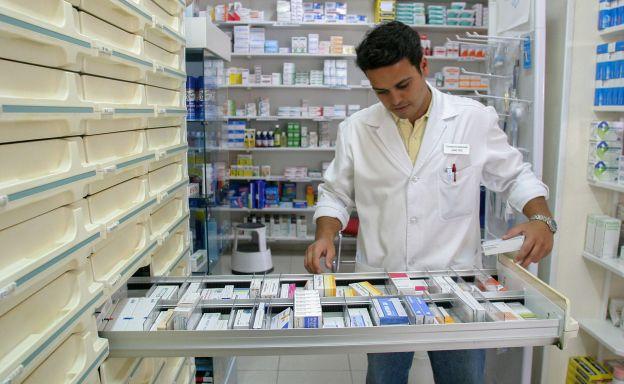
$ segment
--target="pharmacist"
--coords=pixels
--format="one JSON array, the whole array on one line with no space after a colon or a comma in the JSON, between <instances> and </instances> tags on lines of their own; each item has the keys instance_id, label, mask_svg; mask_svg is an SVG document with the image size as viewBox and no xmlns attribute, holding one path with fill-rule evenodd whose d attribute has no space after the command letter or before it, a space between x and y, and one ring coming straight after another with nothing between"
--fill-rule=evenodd
<instances>
[{"instance_id":1,"label":"pharmacist","mask_svg":"<svg viewBox=\"0 0 624 384\"><path fill-rule=\"evenodd\" d=\"M357 64L369 80L380 102L349 117L339 125L335 156L318 191L319 197L314 219L316 223L316 241L307 248L305 259L306 270L320 274L322 258L329 269L335 256L334 237L346 226L352 208L357 210L360 222L357 243L356 271L394 271L455 268L469 268L481 264L479 216L480 182L489 189L503 194L513 208L523 212L530 220L509 230L504 238L525 235L525 240L516 260L523 266L538 262L551 251L556 226L546 203L548 189L532 172L519 151L509 145L506 134L499 128L497 112L471 99L444 94L431 87L425 80L429 74L428 64L422 53L419 34L399 21L378 26L368 34L357 48ZM483 350L429 352L436 383L483 383L485 354ZM406 383L414 353L369 354L367 383Z\"/></svg>"}]
</instances>

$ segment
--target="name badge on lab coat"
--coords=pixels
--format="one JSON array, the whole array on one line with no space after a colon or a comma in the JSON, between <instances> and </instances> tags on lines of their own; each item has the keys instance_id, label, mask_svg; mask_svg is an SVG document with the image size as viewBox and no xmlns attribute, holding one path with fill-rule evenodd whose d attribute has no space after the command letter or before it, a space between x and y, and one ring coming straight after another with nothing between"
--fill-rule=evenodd
<instances>
[{"instance_id":1,"label":"name badge on lab coat","mask_svg":"<svg viewBox=\"0 0 624 384\"><path fill-rule=\"evenodd\" d=\"M444 146L444 154L453 155L469 155L470 153L470 145L468 144L461 144L445 143Z\"/></svg>"}]
</instances>

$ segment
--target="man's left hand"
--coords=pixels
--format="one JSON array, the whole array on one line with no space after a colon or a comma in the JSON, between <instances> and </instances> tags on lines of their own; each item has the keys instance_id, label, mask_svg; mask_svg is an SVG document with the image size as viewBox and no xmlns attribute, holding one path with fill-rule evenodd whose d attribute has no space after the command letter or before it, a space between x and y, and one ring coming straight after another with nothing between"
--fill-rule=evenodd
<instances>
[{"instance_id":1,"label":"man's left hand","mask_svg":"<svg viewBox=\"0 0 624 384\"><path fill-rule=\"evenodd\" d=\"M549 254L553 246L553 234L546 223L539 221L530 221L511 228L503 237L504 240L520 235L524 235L525 239L521 248L518 252L515 258L516 262L520 263L522 267L526 268L532 263L537 263Z\"/></svg>"}]
</instances>

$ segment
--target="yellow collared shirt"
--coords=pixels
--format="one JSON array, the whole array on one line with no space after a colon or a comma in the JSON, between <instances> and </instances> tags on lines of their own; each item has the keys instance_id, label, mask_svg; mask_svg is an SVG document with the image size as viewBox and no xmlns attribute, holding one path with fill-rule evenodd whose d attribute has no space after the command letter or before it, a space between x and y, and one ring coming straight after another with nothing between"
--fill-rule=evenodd
<instances>
[{"instance_id":1,"label":"yellow collared shirt","mask_svg":"<svg viewBox=\"0 0 624 384\"><path fill-rule=\"evenodd\" d=\"M400 119L399 117L392 113L391 114L396 124L408 154L413 164L415 164L421 146L424 133L430 112L432 103L431 101L426 113L420 118L415 121L413 125L410 123L409 119Z\"/></svg>"}]
</instances>

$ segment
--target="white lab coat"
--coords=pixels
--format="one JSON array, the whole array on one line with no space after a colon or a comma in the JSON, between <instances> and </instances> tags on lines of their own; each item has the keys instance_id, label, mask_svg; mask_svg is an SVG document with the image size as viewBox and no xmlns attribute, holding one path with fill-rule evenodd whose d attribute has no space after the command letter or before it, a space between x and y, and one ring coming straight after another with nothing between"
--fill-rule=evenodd
<instances>
[{"instance_id":1,"label":"white lab coat","mask_svg":"<svg viewBox=\"0 0 624 384\"><path fill-rule=\"evenodd\" d=\"M509 145L505 134L498 126L498 115L492 107L486 107L471 99L444 94L432 88L432 106L420 151L415 164L411 162L392 116L380 102L360 111L340 123L336 144L335 157L326 172L318 191L319 196L314 221L323 216L335 217L341 221L343 228L347 224L351 210L356 207L360 222L357 244L356 269L360 271L395 271L432 269L454 267L470 267L481 264L479 213L480 182L491 190L503 193L513 208L520 211L528 201L539 196L548 197L548 189L532 172L529 164L524 162L520 152ZM445 143L470 144L470 153L466 155L445 155L443 148ZM450 180L446 169L456 163L456 183Z\"/></svg>"}]
</instances>

